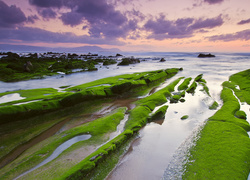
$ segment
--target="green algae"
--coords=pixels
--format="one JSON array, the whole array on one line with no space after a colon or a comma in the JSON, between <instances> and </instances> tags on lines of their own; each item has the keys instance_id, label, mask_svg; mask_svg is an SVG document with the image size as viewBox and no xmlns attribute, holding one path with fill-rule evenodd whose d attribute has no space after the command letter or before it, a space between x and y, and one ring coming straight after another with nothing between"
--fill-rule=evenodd
<instances>
[{"instance_id":1,"label":"green algae","mask_svg":"<svg viewBox=\"0 0 250 180\"><path fill-rule=\"evenodd\" d=\"M171 77L177 73L180 69L174 68L170 69L154 71L140 73L128 74L112 77L102 79L98 80L88 83L77 86L71 87L64 90L67 92L62 92L58 93L55 89L51 88L41 89L26 90L14 91L16 93L20 93L24 97L28 97L24 100L20 100L5 104L3 105L11 105L9 106L4 106L0 107L0 115L1 123L7 123L10 119L13 120L21 119L33 116L75 105L82 102L87 101L103 98L108 98L122 95L126 94L129 95L136 92L140 91L155 83L161 82L167 78ZM14 103L27 102L32 100L41 100L39 101L30 103L17 106L10 106ZM7 93L0 94L2 95L10 94L14 92L9 92ZM74 93L69 91L77 91ZM106 84L111 84L107 86Z\"/></svg>"},{"instance_id":2,"label":"green algae","mask_svg":"<svg viewBox=\"0 0 250 180\"><path fill-rule=\"evenodd\" d=\"M250 77L250 69L243 71L235 74L231 76L230 77L229 79L233 84L237 84L238 85L240 89L235 88L231 88L235 91L235 93L242 103L243 102L248 102L246 103L250 104L250 98L249 94L250 90L250 85L249 81Z\"/></svg>"},{"instance_id":3,"label":"green algae","mask_svg":"<svg viewBox=\"0 0 250 180\"><path fill-rule=\"evenodd\" d=\"M194 81L189 87L186 91L188 93L194 94L192 93L194 93L197 86L197 83Z\"/></svg>"},{"instance_id":4,"label":"green algae","mask_svg":"<svg viewBox=\"0 0 250 180\"><path fill-rule=\"evenodd\" d=\"M177 85L181 78L179 78L169 85L162 89L147 97L137 101L136 104L137 106L129 112L129 116L128 120L125 125L125 131L105 145L105 147L107 146L112 148L110 149L118 149L143 127L148 121L149 114L151 113L153 109L156 105L160 105L166 102L167 102L166 96L171 96L171 95L170 91L174 91L174 87ZM104 150L103 151L104 147L101 147L100 151L92 153L88 158L86 158L80 163L76 166L67 172L63 175L63 179L77 179L82 178L80 179L87 177L88 173L89 173L94 170L96 166L100 163L105 160L109 153ZM89 159L96 157L98 158L94 158L95 163Z\"/></svg>"},{"instance_id":5,"label":"green algae","mask_svg":"<svg viewBox=\"0 0 250 180\"><path fill-rule=\"evenodd\" d=\"M197 87L197 83L199 83L205 85L206 81L202 79L203 75L204 74L199 74L201 75L196 76L193 82L188 88L186 91L188 93L194 94L195 91ZM204 91L208 92L208 94L209 96L208 87L207 90Z\"/></svg>"},{"instance_id":6,"label":"green algae","mask_svg":"<svg viewBox=\"0 0 250 180\"><path fill-rule=\"evenodd\" d=\"M205 82L199 82L199 85L200 83L203 87L202 91L204 91L208 94L207 95L211 96L209 92L209 89Z\"/></svg>"},{"instance_id":7,"label":"green algae","mask_svg":"<svg viewBox=\"0 0 250 180\"><path fill-rule=\"evenodd\" d=\"M231 82L227 81L223 83L223 89L221 93L221 98L223 101L223 105L213 116L209 118L204 127L201 131L198 140L194 143L196 143L189 151L188 163L184 164L185 171L182 177L182 179L230 179L247 179L250 171L250 140L247 131L250 131L250 125L245 119L245 112L239 110L240 106L238 99L234 96L233 89L236 95L243 101L247 101L246 95L247 93L249 97L250 89L246 88L249 87L249 70L235 74L230 77ZM237 89L235 85L241 85L242 89Z\"/></svg>"},{"instance_id":8,"label":"green algae","mask_svg":"<svg viewBox=\"0 0 250 180\"><path fill-rule=\"evenodd\" d=\"M250 162L250 155L249 157L250 149L250 141L248 135L245 130L238 126L233 123L218 121L208 121L201 133L200 137L195 146L191 149L190 153L189 162L185 167L185 171L182 179L192 180L197 179L247 179L249 174Z\"/></svg>"},{"instance_id":9,"label":"green algae","mask_svg":"<svg viewBox=\"0 0 250 180\"><path fill-rule=\"evenodd\" d=\"M156 84L176 74L180 70L175 68L176 69L170 69L150 72L140 73L136 73L131 75L127 75L116 77L113 84L113 77L109 78L111 82L101 81L97 81L93 83L87 83L83 85L76 87L71 87L65 90L69 91L61 94L57 94L56 91L46 99L44 97L43 101L47 102L54 101L59 108L59 110L66 110L68 106L62 108L62 100L69 96L80 93L92 96L92 97L85 101L81 101L78 103L87 102L91 102L96 98L92 98L94 95L99 97L95 99L100 99L100 97L116 97L115 93L112 91L111 87L124 83L131 82L132 88L128 91L135 92L147 88L151 85ZM141 101L137 103L138 106L132 110L126 125L125 131L113 140L109 142L107 146L101 147L99 151L94 152L91 158L96 157L94 160L90 160L90 162L86 159L86 164L83 162L79 163L79 166L71 168L66 174L59 177L71 177L72 174L78 173L82 174L85 168L89 170L85 172L88 172L99 163L99 162L107 157L106 155L112 152L117 148L123 145L131 137L143 126L147 123L148 116L156 106L161 104L167 101L166 96L170 97L175 85L179 83L179 79L173 83L166 88L155 93L146 101ZM37 163L49 155L48 151L51 150L42 148L35 153L30 151L29 150L30 156L24 155L22 162L16 169L14 169L15 163L11 163L11 170L9 171L10 166L8 164L5 170L7 173L5 177L11 174L15 176L18 174L16 170L20 172L30 168L33 162ZM92 138L87 142L92 143L101 142L104 135L99 135L95 134L99 139ZM34 110L39 109L39 103L34 101ZM33 110L27 111L32 113L28 115L37 115ZM55 135L47 141L54 141ZM31 97L34 98L39 97L41 93L36 94L38 95ZM73 100L71 106L76 106L77 102L76 104ZM62 139L54 142L61 142L66 139L64 139L63 137ZM75 93L68 92L74 90L79 91ZM26 105L21 105L20 107L25 109ZM48 146L53 148L55 144L52 144ZM29 157L28 159L33 160L31 161L27 161L27 157ZM98 133L102 133L101 129ZM156 76L152 75L156 73ZM92 129L96 129L93 126ZM102 86L98 85L105 84ZM107 86L106 84L111 84ZM45 112L49 112L49 110ZM15 112L19 112L19 110ZM14 110L12 114L14 114ZM66 136L68 137L68 133ZM73 169L77 169L76 171ZM31 108L32 106L28 107Z\"/></svg>"},{"instance_id":10,"label":"green algae","mask_svg":"<svg viewBox=\"0 0 250 180\"><path fill-rule=\"evenodd\" d=\"M29 169L37 164L41 162L52 153L54 149L67 140L81 134L91 134L92 137L84 142L98 143L103 142L106 133L115 131L117 126L124 117L125 112L127 108L119 108L109 115L95 120L95 121L90 122L55 135L51 137L47 140L42 142L35 147L32 148L35 153L30 150L27 155L22 156L16 160L11 164L11 167L15 166L15 169L13 169L2 175L0 178L4 178L11 177L15 176L17 172L21 173ZM9 169L8 165L3 168L3 174L5 169ZM55 178L61 175L60 174L56 174ZM75 147L70 147L71 151ZM29 177L29 173L25 176ZM98 151L94 152L97 153Z\"/></svg>"},{"instance_id":11,"label":"green algae","mask_svg":"<svg viewBox=\"0 0 250 180\"><path fill-rule=\"evenodd\" d=\"M240 119L245 119L246 121L247 117L247 116L245 112L243 111L236 111L235 114L236 117Z\"/></svg>"},{"instance_id":12,"label":"green algae","mask_svg":"<svg viewBox=\"0 0 250 180\"><path fill-rule=\"evenodd\" d=\"M167 112L168 107L169 106L165 105L161 107L154 113L149 117L149 121L153 121L163 119L165 118L166 110Z\"/></svg>"},{"instance_id":13,"label":"green algae","mask_svg":"<svg viewBox=\"0 0 250 180\"><path fill-rule=\"evenodd\" d=\"M184 120L189 118L189 116L187 115L185 115L181 117L181 120Z\"/></svg>"},{"instance_id":14,"label":"green algae","mask_svg":"<svg viewBox=\"0 0 250 180\"><path fill-rule=\"evenodd\" d=\"M186 90L187 89L189 84L192 79L191 77L187 78L182 82L183 83L179 85L178 88L179 92L181 90Z\"/></svg>"},{"instance_id":15,"label":"green algae","mask_svg":"<svg viewBox=\"0 0 250 180\"><path fill-rule=\"evenodd\" d=\"M194 81L198 82L202 81L203 74L199 74L199 75L195 77Z\"/></svg>"},{"instance_id":16,"label":"green algae","mask_svg":"<svg viewBox=\"0 0 250 180\"><path fill-rule=\"evenodd\" d=\"M210 111L211 110L216 110L218 107L219 105L215 100L211 106L209 106Z\"/></svg>"},{"instance_id":17,"label":"green algae","mask_svg":"<svg viewBox=\"0 0 250 180\"><path fill-rule=\"evenodd\" d=\"M221 98L223 101L223 105L213 116L209 118L210 120L217 121L230 122L235 124L241 127L247 131L249 131L250 130L250 126L248 122L242 119L237 118L235 117L235 113L240 109L240 105L237 99L233 94L232 90L224 87L221 93Z\"/></svg>"},{"instance_id":18,"label":"green algae","mask_svg":"<svg viewBox=\"0 0 250 180\"><path fill-rule=\"evenodd\" d=\"M178 102L181 98L183 96L179 95L173 95L172 97L171 95L170 102L171 103L178 103Z\"/></svg>"}]
</instances>

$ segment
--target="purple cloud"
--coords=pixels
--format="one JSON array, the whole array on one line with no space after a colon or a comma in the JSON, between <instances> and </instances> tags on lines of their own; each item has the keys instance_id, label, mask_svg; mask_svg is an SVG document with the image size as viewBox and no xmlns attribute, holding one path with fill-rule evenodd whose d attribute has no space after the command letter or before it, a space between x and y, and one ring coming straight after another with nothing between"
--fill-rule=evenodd
<instances>
[{"instance_id":1,"label":"purple cloud","mask_svg":"<svg viewBox=\"0 0 250 180\"><path fill-rule=\"evenodd\" d=\"M147 38L151 38L155 39L160 40L171 38L183 38L192 37L195 31L196 32L201 32L206 30L203 29L209 29L214 28L223 24L223 20L220 14L218 17L205 19L199 18L201 19L187 18L182 18L175 21L171 21L166 19L164 15L161 15L160 17L155 20L150 19L147 22L144 26L145 30L152 32L152 34Z\"/></svg>"},{"instance_id":2,"label":"purple cloud","mask_svg":"<svg viewBox=\"0 0 250 180\"><path fill-rule=\"evenodd\" d=\"M56 12L54 12L51 8L48 8L44 9L40 9L38 10L39 16L40 14L43 18L49 20L47 19L52 19L56 18L57 15Z\"/></svg>"},{"instance_id":3,"label":"purple cloud","mask_svg":"<svg viewBox=\"0 0 250 180\"><path fill-rule=\"evenodd\" d=\"M83 20L83 18L81 14L73 12L68 12L70 13L66 13L62 14L61 18L62 20L65 25L69 25L73 27L74 26L81 24Z\"/></svg>"},{"instance_id":4,"label":"purple cloud","mask_svg":"<svg viewBox=\"0 0 250 180\"><path fill-rule=\"evenodd\" d=\"M221 26L224 22L221 15L215 18L211 18L205 19L206 20L199 18L201 19L196 20L196 21L191 27L192 29L196 29L209 28L209 29L219 26Z\"/></svg>"},{"instance_id":5,"label":"purple cloud","mask_svg":"<svg viewBox=\"0 0 250 180\"><path fill-rule=\"evenodd\" d=\"M203 1L209 4L214 4L221 3L225 0L205 0Z\"/></svg>"},{"instance_id":6,"label":"purple cloud","mask_svg":"<svg viewBox=\"0 0 250 180\"><path fill-rule=\"evenodd\" d=\"M58 8L65 7L70 11L62 14L60 18L65 25L68 25L73 27L82 24L84 28L88 27L89 32L88 32L91 37L99 38L100 37L116 38L123 37L133 30L137 24L133 23L139 21L137 20L143 16L137 12L133 12L133 18L128 19L126 13L122 13L118 10L116 10L114 3L109 3L108 0L46 0L42 1L38 0L29 0L30 4L34 5L41 8L41 7L49 9L54 8Z\"/></svg>"},{"instance_id":7,"label":"purple cloud","mask_svg":"<svg viewBox=\"0 0 250 180\"><path fill-rule=\"evenodd\" d=\"M241 25L250 23L250 18L246 20L243 20L237 23L239 25Z\"/></svg>"},{"instance_id":8,"label":"purple cloud","mask_svg":"<svg viewBox=\"0 0 250 180\"><path fill-rule=\"evenodd\" d=\"M36 20L38 20L39 19L37 15L32 15L27 17L27 22L34 24Z\"/></svg>"},{"instance_id":9,"label":"purple cloud","mask_svg":"<svg viewBox=\"0 0 250 180\"><path fill-rule=\"evenodd\" d=\"M8 43L13 40L18 40L24 42L32 42L36 43L40 42L51 43L76 43L95 44L99 44L118 45L122 45L124 44L116 40L113 40L105 38L94 38L86 35L80 36L75 35L75 34L70 32L60 33L52 32L44 30L38 28L24 27L20 27L18 28L4 28L0 29L0 41L3 42Z\"/></svg>"},{"instance_id":10,"label":"purple cloud","mask_svg":"<svg viewBox=\"0 0 250 180\"><path fill-rule=\"evenodd\" d=\"M4 3L4 2L0 0L0 27L15 27L17 25L22 23L26 21L26 18L24 14L21 10L21 9L17 7L14 5L9 6Z\"/></svg>"},{"instance_id":11,"label":"purple cloud","mask_svg":"<svg viewBox=\"0 0 250 180\"><path fill-rule=\"evenodd\" d=\"M38 7L48 7L46 8L51 7L55 7L59 8L63 6L63 0L29 0L29 3L32 5L34 5Z\"/></svg>"},{"instance_id":12,"label":"purple cloud","mask_svg":"<svg viewBox=\"0 0 250 180\"><path fill-rule=\"evenodd\" d=\"M234 33L231 34L217 35L206 38L210 41L223 41L225 42L239 40L250 40L250 30L248 29L246 30L241 31Z\"/></svg>"}]
</instances>

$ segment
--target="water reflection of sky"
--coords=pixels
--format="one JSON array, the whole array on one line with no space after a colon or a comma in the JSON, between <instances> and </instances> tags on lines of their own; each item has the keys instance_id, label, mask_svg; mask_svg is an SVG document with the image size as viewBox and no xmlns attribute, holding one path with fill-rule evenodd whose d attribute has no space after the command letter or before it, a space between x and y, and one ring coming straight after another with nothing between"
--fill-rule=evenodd
<instances>
[{"instance_id":1,"label":"water reflection of sky","mask_svg":"<svg viewBox=\"0 0 250 180\"><path fill-rule=\"evenodd\" d=\"M50 87L57 88L61 86L72 85L72 86L81 84L106 77L108 77L128 73L139 72L162 69L175 67L178 68L183 67L184 71L180 74L184 76L189 76L193 77L198 75L202 73L206 79L209 83L217 82L219 86L223 81L227 80L229 76L237 72L244 70L250 66L250 56L246 56L245 54L218 54L216 58L197 58L195 53L146 53L140 54L136 53L135 57L147 58L146 61L142 61L141 63L127 66L119 66L115 65L105 66L100 65L98 71L84 72L67 75L60 75L49 77L44 78L46 79L36 79L27 81L15 82L8 83L0 82L0 92L12 91L15 90L24 89L45 88ZM159 60L151 60L156 57L159 58L164 58L168 61L163 62L159 62Z\"/></svg>"},{"instance_id":2,"label":"water reflection of sky","mask_svg":"<svg viewBox=\"0 0 250 180\"><path fill-rule=\"evenodd\" d=\"M26 99L23 97L21 97L19 93L14 93L12 94L8 94L1 97L0 98L0 104L13 101L18 100Z\"/></svg>"}]
</instances>

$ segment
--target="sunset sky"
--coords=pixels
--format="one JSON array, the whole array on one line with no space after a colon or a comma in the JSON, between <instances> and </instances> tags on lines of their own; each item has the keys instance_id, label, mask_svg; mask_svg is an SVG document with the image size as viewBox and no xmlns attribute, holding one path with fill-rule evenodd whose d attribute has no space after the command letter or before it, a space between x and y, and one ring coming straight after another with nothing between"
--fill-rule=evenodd
<instances>
[{"instance_id":1,"label":"sunset sky","mask_svg":"<svg viewBox=\"0 0 250 180\"><path fill-rule=\"evenodd\" d=\"M57 47L75 47L89 45L99 46L105 48L118 48L123 51L181 51L186 52L190 51L219 52L250 52L250 0L0 0L0 44L30 45L34 46Z\"/></svg>"}]
</instances>

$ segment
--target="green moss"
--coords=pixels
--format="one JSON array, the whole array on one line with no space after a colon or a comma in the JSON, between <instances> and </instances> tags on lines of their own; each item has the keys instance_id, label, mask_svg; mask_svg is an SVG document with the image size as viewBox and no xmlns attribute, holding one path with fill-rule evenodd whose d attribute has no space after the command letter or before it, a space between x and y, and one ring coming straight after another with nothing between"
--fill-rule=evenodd
<instances>
[{"instance_id":1,"label":"green moss","mask_svg":"<svg viewBox=\"0 0 250 180\"><path fill-rule=\"evenodd\" d=\"M185 115L181 117L181 120L184 120L189 118L189 116L187 115Z\"/></svg>"},{"instance_id":2,"label":"green moss","mask_svg":"<svg viewBox=\"0 0 250 180\"><path fill-rule=\"evenodd\" d=\"M183 81L181 85L178 86L178 90L180 91L181 90L186 90L187 89L189 84L192 79L190 76L189 78L187 78Z\"/></svg>"},{"instance_id":3,"label":"green moss","mask_svg":"<svg viewBox=\"0 0 250 180\"><path fill-rule=\"evenodd\" d=\"M199 74L194 80L197 82L200 82L202 80L203 74Z\"/></svg>"},{"instance_id":4,"label":"green moss","mask_svg":"<svg viewBox=\"0 0 250 180\"><path fill-rule=\"evenodd\" d=\"M171 103L179 103L177 102L181 99L181 95L173 95L172 97L171 95L170 102Z\"/></svg>"},{"instance_id":5,"label":"green moss","mask_svg":"<svg viewBox=\"0 0 250 180\"><path fill-rule=\"evenodd\" d=\"M141 127L143 127L146 123L149 115L151 111L150 109L145 106L138 106L136 107L130 111L130 115L128 121L126 122L125 129L129 129L135 131L137 131L141 129Z\"/></svg>"},{"instance_id":6,"label":"green moss","mask_svg":"<svg viewBox=\"0 0 250 180\"><path fill-rule=\"evenodd\" d=\"M187 92L193 94L194 93L197 86L197 82L203 84L201 85L205 85L202 79L203 75L204 74L202 74L198 75L197 77L195 77L194 81L186 91ZM206 91L206 87L205 90L208 94L209 96L208 87Z\"/></svg>"},{"instance_id":7,"label":"green moss","mask_svg":"<svg viewBox=\"0 0 250 180\"><path fill-rule=\"evenodd\" d=\"M169 106L165 105L160 108L153 114L151 116L149 119L149 121L153 121L157 120L164 119L166 112L168 108L168 107Z\"/></svg>"},{"instance_id":8,"label":"green moss","mask_svg":"<svg viewBox=\"0 0 250 180\"><path fill-rule=\"evenodd\" d=\"M221 93L221 98L223 101L223 105L220 110L217 111L213 116L209 118L210 120L219 121L224 121L233 123L241 127L247 131L249 131L250 130L250 126L248 122L242 119L239 119L235 117L235 113L240 109L240 105L238 101L233 94L231 90L227 88L223 88L222 92Z\"/></svg>"},{"instance_id":9,"label":"green moss","mask_svg":"<svg viewBox=\"0 0 250 180\"><path fill-rule=\"evenodd\" d=\"M250 98L249 94L250 90L250 85L249 81L250 77L250 69L247 70L243 71L235 74L230 77L229 80L232 81L232 84L236 84L239 85L240 89L241 90L237 89L234 90L236 94L241 101L242 102L248 102L246 103L250 104Z\"/></svg>"},{"instance_id":10,"label":"green moss","mask_svg":"<svg viewBox=\"0 0 250 180\"><path fill-rule=\"evenodd\" d=\"M156 105L160 105L166 102L167 102L166 96L167 97L171 97L171 92L173 92L175 87L179 82L181 78L179 78L164 88L147 97L140 100L136 102L139 105L150 102L154 103Z\"/></svg>"},{"instance_id":11,"label":"green moss","mask_svg":"<svg viewBox=\"0 0 250 180\"><path fill-rule=\"evenodd\" d=\"M186 169L182 179L192 180L197 179L247 179L249 174L250 164L250 155L249 157L250 141L248 135L245 130L238 126L232 123L219 121L208 121L201 133L200 137L195 146L191 149L190 153L189 162L185 167Z\"/></svg>"},{"instance_id":12,"label":"green moss","mask_svg":"<svg viewBox=\"0 0 250 180\"><path fill-rule=\"evenodd\" d=\"M88 123L82 125L63 132L54 136L50 137L47 141L46 146L41 147L41 148L34 153L32 153L28 156L19 159L19 162L15 163L15 169L12 169L3 175L6 177L12 176L13 173L20 172L20 173L25 171L29 169L39 163L51 154L56 147L57 147L61 144L69 139L82 134L91 134L92 137L88 140L85 141L97 141L95 142L103 141L103 139L106 133L115 131L117 126L124 117L125 112L127 108L119 108L112 113L105 117L100 118ZM88 162L84 167L83 169L88 169L92 167L88 165L93 164ZM95 155L97 152L97 154L101 152L108 147L104 146L102 150L95 151ZM125 133L126 136L129 133Z\"/></svg>"},{"instance_id":13,"label":"green moss","mask_svg":"<svg viewBox=\"0 0 250 180\"><path fill-rule=\"evenodd\" d=\"M185 102L185 99L180 99L180 102L183 102L181 103Z\"/></svg>"},{"instance_id":14,"label":"green moss","mask_svg":"<svg viewBox=\"0 0 250 180\"><path fill-rule=\"evenodd\" d=\"M201 84L203 87L202 91L204 91L208 94L207 95L211 96L209 92L209 89L207 85L205 84L207 83L201 82L198 83Z\"/></svg>"},{"instance_id":15,"label":"green moss","mask_svg":"<svg viewBox=\"0 0 250 180\"><path fill-rule=\"evenodd\" d=\"M246 120L247 118L247 116L245 112L243 111L236 111L235 115L237 118L244 119Z\"/></svg>"},{"instance_id":16,"label":"green moss","mask_svg":"<svg viewBox=\"0 0 250 180\"><path fill-rule=\"evenodd\" d=\"M194 81L186 91L186 92L194 94L192 93L194 93L197 86L197 83Z\"/></svg>"},{"instance_id":17,"label":"green moss","mask_svg":"<svg viewBox=\"0 0 250 180\"><path fill-rule=\"evenodd\" d=\"M219 105L215 100L211 106L209 106L210 111L211 110L216 110Z\"/></svg>"},{"instance_id":18,"label":"green moss","mask_svg":"<svg viewBox=\"0 0 250 180\"><path fill-rule=\"evenodd\" d=\"M165 70L155 71L123 75L103 79L77 86L68 88L66 93L58 94L56 91L42 96L46 96L42 102L50 103L55 102L55 107L63 108L66 110L72 106L78 107L76 103L91 102L96 99L111 97L116 97L128 91L132 93L149 87L153 84L158 83L167 78L171 77L177 73L180 69L169 69ZM56 174L52 177L68 178L79 177L83 177L83 174L88 173L93 170L93 168L106 158L108 154L114 151L121 146L143 126L147 123L148 116L156 106L167 102L166 97L170 97L172 92L180 80L178 79L166 87L146 98L137 102L137 107L131 110L129 118L125 126L125 131L120 135L103 146L93 153L88 160L87 158L77 165L71 168L64 174ZM42 142L27 152L24 156L20 156L14 163L11 163L11 169L8 164L5 168L5 173L4 177L13 177L30 168L40 162L51 154L53 150L63 142L70 138L80 134L90 133L93 137L82 144L88 143L91 144L101 144L107 140L107 133L115 130L118 122L124 115L124 109L122 114L114 113L117 115L109 116L109 121L104 118L101 118L90 123L85 124L56 135ZM33 104L25 104L14 110L13 112L22 112L26 115L36 115L43 111L36 112L36 110L41 110L41 105L38 101ZM47 112L53 109L53 103L49 106L43 106ZM77 145L71 147L63 153L69 152L79 146ZM120 90L113 90L122 85L122 90L127 89L120 94ZM41 92L36 95L32 96L32 98L36 98L40 96ZM32 177L33 172L25 176ZM24 113L31 112L31 114L26 114ZM45 142L46 146L42 146ZM27 109L32 109L28 111ZM49 164L44 166L49 166Z\"/></svg>"},{"instance_id":19,"label":"green moss","mask_svg":"<svg viewBox=\"0 0 250 180\"><path fill-rule=\"evenodd\" d=\"M221 98L223 101L223 106L211 117L210 117L205 126L200 133L200 137L195 144L189 151L188 162L184 165L185 169L182 179L219 179L248 179L250 168L250 140L247 133L250 129L250 125L245 119L245 113L239 110L240 106L238 100L234 95L232 89L236 91L241 98L245 101L245 97L241 91L243 91L236 88L236 84L240 84L244 91L249 93L249 90L244 88L248 86L246 80L249 75L249 70L229 77L235 82L223 82L224 87L221 93ZM249 85L249 78L248 83Z\"/></svg>"},{"instance_id":20,"label":"green moss","mask_svg":"<svg viewBox=\"0 0 250 180\"><path fill-rule=\"evenodd\" d=\"M0 107L0 124L2 124L6 123L10 121L14 122L15 121L26 118L41 114L57 110L61 107L57 100L53 100L49 101L43 101L33 102L26 104L18 105L12 106L14 105L4 106Z\"/></svg>"}]
</instances>

